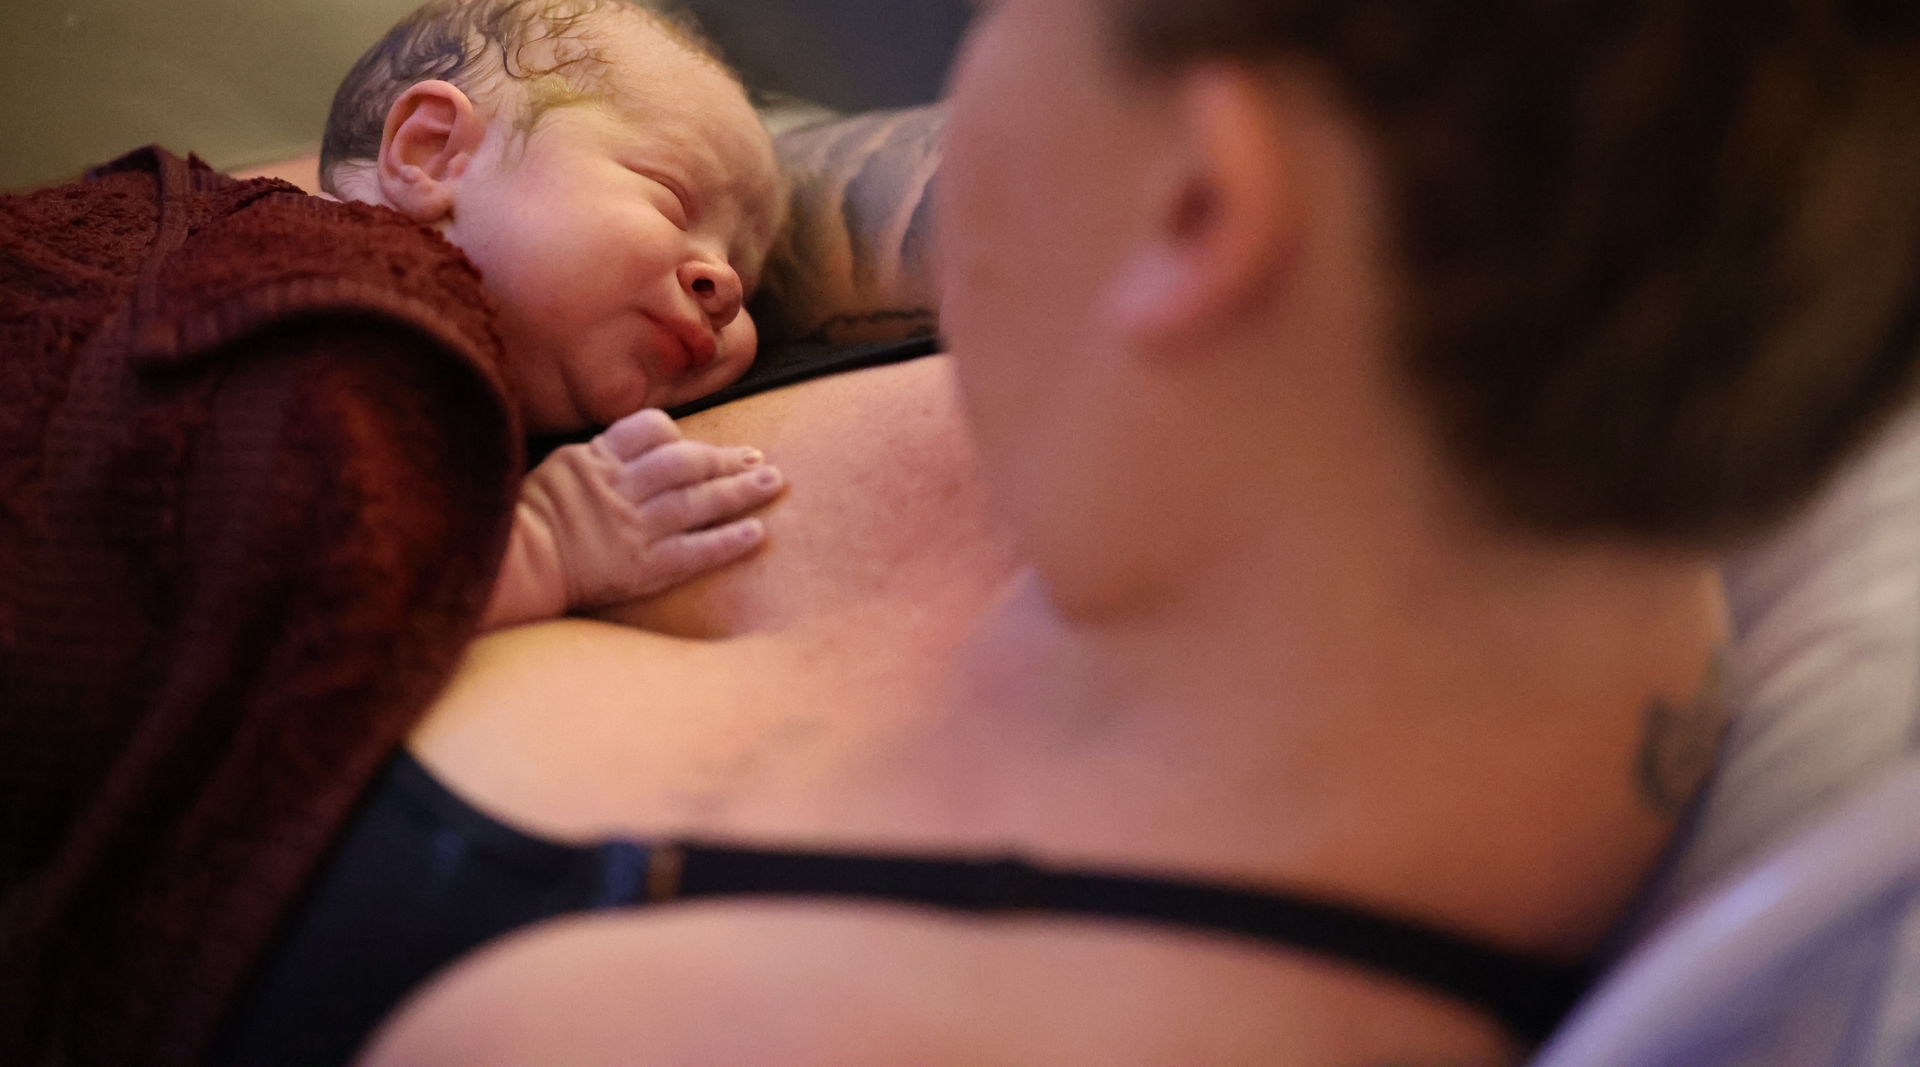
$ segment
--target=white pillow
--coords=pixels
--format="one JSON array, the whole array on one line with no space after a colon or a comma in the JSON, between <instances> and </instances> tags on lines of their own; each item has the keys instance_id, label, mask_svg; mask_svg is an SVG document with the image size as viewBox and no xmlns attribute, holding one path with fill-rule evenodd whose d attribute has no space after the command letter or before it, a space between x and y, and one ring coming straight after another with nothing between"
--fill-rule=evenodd
<instances>
[{"instance_id":1,"label":"white pillow","mask_svg":"<svg viewBox=\"0 0 1920 1067\"><path fill-rule=\"evenodd\" d=\"M1920 409L1901 416L1802 515L1756 545L1734 554L1723 569L1735 626L1726 679L1733 720L1715 779L1615 941L1617 951L1630 947L1686 900L1756 860L1798 826L1879 779L1915 748L1920 702Z\"/></svg>"},{"instance_id":2,"label":"white pillow","mask_svg":"<svg viewBox=\"0 0 1920 1067\"><path fill-rule=\"evenodd\" d=\"M1920 838L1911 831L1920 819L1920 760L1910 759L1870 790L1827 813L1730 884L1693 902L1617 967L1543 1049L1531 1067L1911 1067L1920 1062Z\"/></svg>"}]
</instances>

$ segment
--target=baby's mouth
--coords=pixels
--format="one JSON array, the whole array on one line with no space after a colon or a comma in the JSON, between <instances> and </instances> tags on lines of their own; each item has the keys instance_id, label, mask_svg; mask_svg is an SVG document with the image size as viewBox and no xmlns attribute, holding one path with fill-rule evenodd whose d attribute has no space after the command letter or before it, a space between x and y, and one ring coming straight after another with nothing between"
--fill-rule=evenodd
<instances>
[{"instance_id":1,"label":"baby's mouth","mask_svg":"<svg viewBox=\"0 0 1920 1067\"><path fill-rule=\"evenodd\" d=\"M660 335L659 370L664 377L670 380L678 380L703 369L714 360L717 353L717 338L701 324L687 319L664 319L648 314L647 317Z\"/></svg>"}]
</instances>

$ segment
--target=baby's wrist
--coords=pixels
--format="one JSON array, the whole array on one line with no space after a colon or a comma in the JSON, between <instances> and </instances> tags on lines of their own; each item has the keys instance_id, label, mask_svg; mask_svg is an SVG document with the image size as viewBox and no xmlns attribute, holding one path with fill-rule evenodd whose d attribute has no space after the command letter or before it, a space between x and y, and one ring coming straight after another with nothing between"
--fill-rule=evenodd
<instances>
[{"instance_id":1,"label":"baby's wrist","mask_svg":"<svg viewBox=\"0 0 1920 1067\"><path fill-rule=\"evenodd\" d=\"M564 615L570 608L566 572L554 531L537 510L523 501L517 506L512 534L480 629L491 630Z\"/></svg>"}]
</instances>

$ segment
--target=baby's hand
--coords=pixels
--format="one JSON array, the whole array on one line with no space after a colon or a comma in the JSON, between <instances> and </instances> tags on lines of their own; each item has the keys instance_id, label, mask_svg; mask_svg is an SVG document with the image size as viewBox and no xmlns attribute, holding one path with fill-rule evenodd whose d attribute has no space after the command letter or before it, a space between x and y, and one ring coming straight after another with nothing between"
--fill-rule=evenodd
<instances>
[{"instance_id":1,"label":"baby's hand","mask_svg":"<svg viewBox=\"0 0 1920 1067\"><path fill-rule=\"evenodd\" d=\"M488 629L652 595L746 555L764 539L764 527L757 518L734 518L771 500L784 485L780 473L751 448L721 447L684 439L670 418L655 408L625 417L587 444L561 447L524 479L511 542L482 628Z\"/></svg>"}]
</instances>

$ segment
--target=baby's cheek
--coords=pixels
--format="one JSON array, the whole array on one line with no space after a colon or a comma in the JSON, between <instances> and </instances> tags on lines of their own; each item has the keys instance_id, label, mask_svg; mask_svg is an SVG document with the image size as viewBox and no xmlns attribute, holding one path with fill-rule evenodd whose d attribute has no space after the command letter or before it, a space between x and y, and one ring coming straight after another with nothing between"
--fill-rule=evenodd
<instances>
[{"instance_id":1,"label":"baby's cheek","mask_svg":"<svg viewBox=\"0 0 1920 1067\"><path fill-rule=\"evenodd\" d=\"M743 309L731 322L721 329L718 339L718 350L720 361L726 369L726 379L713 387L721 388L735 380L749 368L757 351L757 329L748 313Z\"/></svg>"}]
</instances>

